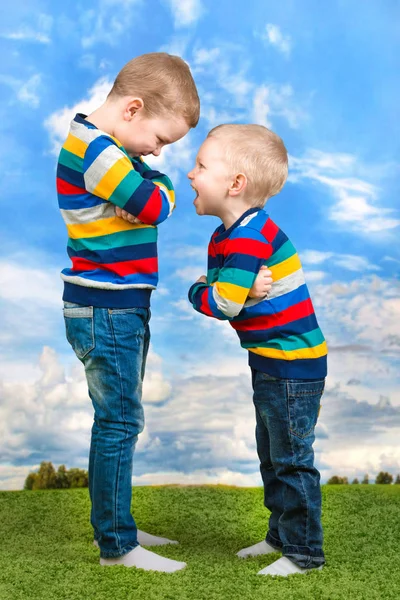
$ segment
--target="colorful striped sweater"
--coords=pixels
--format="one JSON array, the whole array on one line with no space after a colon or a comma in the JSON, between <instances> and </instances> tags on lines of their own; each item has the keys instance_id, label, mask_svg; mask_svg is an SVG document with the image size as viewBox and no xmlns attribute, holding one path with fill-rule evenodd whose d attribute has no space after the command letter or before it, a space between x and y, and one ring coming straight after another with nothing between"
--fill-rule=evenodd
<instances>
[{"instance_id":1,"label":"colorful striped sweater","mask_svg":"<svg viewBox=\"0 0 400 600\"><path fill-rule=\"evenodd\" d=\"M298 254L288 238L261 208L252 208L246 212L226 231L223 224L216 229L209 243L207 284L197 282L189 289L189 299L197 311L208 316L223 320L228 320L239 336L241 344L249 353L249 365L255 369L279 378L298 379L318 379L327 376L327 346L323 335L318 325ZM273 283L272 288L265 299L248 299L248 294L262 265L267 265L272 272Z\"/></svg>"},{"instance_id":2,"label":"colorful striped sweater","mask_svg":"<svg viewBox=\"0 0 400 600\"><path fill-rule=\"evenodd\" d=\"M69 134L60 152L57 169L57 187L59 206L68 231L68 244L67 249L72 265L62 271L61 276L64 281L63 300L88 305L110 308L149 307L151 293L158 283L157 226L171 214L175 204L173 187L168 177L151 169L140 159L131 159L118 140L85 120L85 115L77 114L71 124ZM139 219L143 224L132 224L115 215L115 206L122 208Z\"/></svg>"}]
</instances>

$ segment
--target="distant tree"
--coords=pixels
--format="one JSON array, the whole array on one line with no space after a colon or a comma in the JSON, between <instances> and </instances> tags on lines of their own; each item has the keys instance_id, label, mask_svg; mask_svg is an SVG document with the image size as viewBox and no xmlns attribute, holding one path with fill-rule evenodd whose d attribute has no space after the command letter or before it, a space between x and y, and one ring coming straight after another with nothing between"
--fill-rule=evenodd
<instances>
[{"instance_id":1,"label":"distant tree","mask_svg":"<svg viewBox=\"0 0 400 600\"><path fill-rule=\"evenodd\" d=\"M88 487L88 475L87 471L76 468L71 468L67 473L69 484L69 488L79 488Z\"/></svg>"},{"instance_id":2,"label":"distant tree","mask_svg":"<svg viewBox=\"0 0 400 600\"><path fill-rule=\"evenodd\" d=\"M400 484L400 474L398 474L395 481L395 484Z\"/></svg>"},{"instance_id":3,"label":"distant tree","mask_svg":"<svg viewBox=\"0 0 400 600\"><path fill-rule=\"evenodd\" d=\"M359 480L356 478L354 478L352 482L352 484L359 484Z\"/></svg>"},{"instance_id":4,"label":"distant tree","mask_svg":"<svg viewBox=\"0 0 400 600\"><path fill-rule=\"evenodd\" d=\"M377 484L391 484L393 481L393 476L387 472L385 472L381 471L377 476L375 482Z\"/></svg>"},{"instance_id":5,"label":"distant tree","mask_svg":"<svg viewBox=\"0 0 400 600\"><path fill-rule=\"evenodd\" d=\"M65 465L59 465L57 472L56 472L51 462L43 461L40 465L39 471L36 473L30 473L25 480L24 486L24 490L58 489L77 488L88 487L88 472L82 469L74 468L67 470Z\"/></svg>"},{"instance_id":6,"label":"distant tree","mask_svg":"<svg viewBox=\"0 0 400 600\"><path fill-rule=\"evenodd\" d=\"M346 477L342 477L335 475L334 475L326 482L329 484L348 484L348 478Z\"/></svg>"},{"instance_id":7,"label":"distant tree","mask_svg":"<svg viewBox=\"0 0 400 600\"><path fill-rule=\"evenodd\" d=\"M56 476L56 488L59 489L66 489L70 487L70 483L68 477L68 473L66 468L65 465L60 465L57 471Z\"/></svg>"},{"instance_id":8,"label":"distant tree","mask_svg":"<svg viewBox=\"0 0 400 600\"><path fill-rule=\"evenodd\" d=\"M365 474L365 475L361 483L364 484L369 484L369 478L368 474Z\"/></svg>"},{"instance_id":9,"label":"distant tree","mask_svg":"<svg viewBox=\"0 0 400 600\"><path fill-rule=\"evenodd\" d=\"M26 478L24 485L24 490L32 490L36 479L37 477L37 473L32 472L31 474L30 472Z\"/></svg>"},{"instance_id":10,"label":"distant tree","mask_svg":"<svg viewBox=\"0 0 400 600\"><path fill-rule=\"evenodd\" d=\"M51 462L42 461L40 465L39 470L36 477L32 488L33 490L44 489L56 489L56 473L54 468Z\"/></svg>"}]
</instances>

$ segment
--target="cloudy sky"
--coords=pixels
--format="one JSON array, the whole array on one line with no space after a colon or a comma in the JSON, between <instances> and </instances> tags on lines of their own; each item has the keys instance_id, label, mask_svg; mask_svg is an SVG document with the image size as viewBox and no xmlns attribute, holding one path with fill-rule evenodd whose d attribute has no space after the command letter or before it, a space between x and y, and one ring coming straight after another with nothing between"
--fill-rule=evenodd
<instances>
[{"instance_id":1,"label":"cloudy sky","mask_svg":"<svg viewBox=\"0 0 400 600\"><path fill-rule=\"evenodd\" d=\"M187 287L206 270L206 244L218 221L212 217L197 217L186 175L209 128L224 122L256 122L272 128L283 138L290 153L291 176L283 192L267 204L272 217L290 237L300 253L319 320L330 349L329 376L317 432L316 461L324 481L333 474L362 477L367 471L372 479L381 469L400 474L400 406L399 381L400 315L398 277L400 271L399 232L399 80L399 5L392 1L335 0L329 3L261 0L246 3L204 0L93 0L59 6L47 0L15 0L2 15L0 29L2 64L0 71L1 184L0 329L0 489L20 489L28 472L45 460L86 469L92 414L82 367L65 340L61 304L62 284L58 272L67 265L65 228L58 211L54 179L57 153L75 112L90 112L103 101L118 71L132 56L161 49L182 56L191 66L203 104L198 128L150 163L167 172L176 184L178 208L171 219L159 227L160 287L153 295L152 344L146 377L144 399L147 424L136 450L134 484L179 482L260 485L254 439L254 418L247 358L230 326L195 314L187 300Z\"/></svg>"}]
</instances>

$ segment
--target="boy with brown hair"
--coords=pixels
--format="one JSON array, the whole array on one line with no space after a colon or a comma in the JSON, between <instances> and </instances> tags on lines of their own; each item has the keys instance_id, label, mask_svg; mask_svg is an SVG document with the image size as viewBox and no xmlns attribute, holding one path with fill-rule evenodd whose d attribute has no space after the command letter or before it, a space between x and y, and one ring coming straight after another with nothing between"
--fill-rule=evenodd
<instances>
[{"instance_id":1,"label":"boy with brown hair","mask_svg":"<svg viewBox=\"0 0 400 600\"><path fill-rule=\"evenodd\" d=\"M64 283L64 311L67 339L84 366L94 414L89 460L89 491L92 505L91 518L96 543L100 548L100 564L133 566L149 570L172 572L184 568L185 563L165 558L143 548L138 544L155 545L174 542L138 531L131 510L133 450L144 423L141 393L149 342L150 297L158 282L157 247L157 226L170 215L175 205L173 186L167 176L148 167L140 157L150 154L159 155L163 147L180 139L198 122L200 104L195 84L187 64L181 58L163 53L151 53L132 59L120 72L104 104L88 116L77 114L71 123L70 131L60 153L57 171L57 188L60 209L68 230L68 253L73 265L60 273Z\"/></svg>"}]
</instances>

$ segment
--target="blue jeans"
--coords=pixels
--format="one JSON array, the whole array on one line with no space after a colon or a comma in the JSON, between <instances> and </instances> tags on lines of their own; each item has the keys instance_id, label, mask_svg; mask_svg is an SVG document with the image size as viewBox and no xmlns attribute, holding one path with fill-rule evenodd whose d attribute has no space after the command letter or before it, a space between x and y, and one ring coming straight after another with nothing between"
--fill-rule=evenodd
<instances>
[{"instance_id":1,"label":"blue jeans","mask_svg":"<svg viewBox=\"0 0 400 600\"><path fill-rule=\"evenodd\" d=\"M150 310L146 308L112 309L87 306L64 302L64 315L67 338L80 361L84 364L90 397L94 408L94 417L89 458L89 492L91 500L91 523L103 558L122 556L137 546L137 528L131 512L133 454L137 439L144 426L144 415L141 400L144 372L150 337L149 326Z\"/></svg>"},{"instance_id":2,"label":"blue jeans","mask_svg":"<svg viewBox=\"0 0 400 600\"><path fill-rule=\"evenodd\" d=\"M264 486L264 504L271 512L266 542L282 551L283 555L290 559L300 567L309 569L317 567L325 563L323 548L323 534L321 522L321 502L320 475L314 464L314 454L312 446L315 439L314 431L319 412L321 398L324 388L324 380L305 380L279 379L252 369L253 398L256 415L256 438L261 474Z\"/></svg>"}]
</instances>

